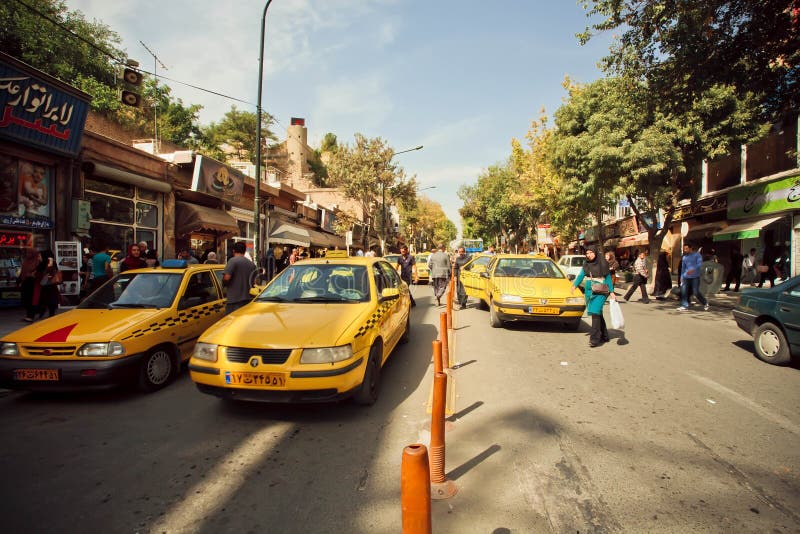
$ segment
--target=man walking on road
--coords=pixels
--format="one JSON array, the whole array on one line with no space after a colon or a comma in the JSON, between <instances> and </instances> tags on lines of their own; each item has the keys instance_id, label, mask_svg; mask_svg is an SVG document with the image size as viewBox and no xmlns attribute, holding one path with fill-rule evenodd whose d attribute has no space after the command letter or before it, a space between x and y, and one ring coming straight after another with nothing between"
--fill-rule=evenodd
<instances>
[{"instance_id":1,"label":"man walking on road","mask_svg":"<svg viewBox=\"0 0 800 534\"><path fill-rule=\"evenodd\" d=\"M700 303L704 305L704 310L709 310L709 305L707 300L700 292L700 268L703 260L701 256L697 251L697 246L693 244L690 248L691 252L683 257L681 267L680 277L681 295L681 306L677 308L680 311L688 311L689 307L689 292L691 291L696 297Z\"/></svg>"},{"instance_id":2,"label":"man walking on road","mask_svg":"<svg viewBox=\"0 0 800 534\"><path fill-rule=\"evenodd\" d=\"M227 288L227 292L226 315L242 307L251 301L251 297L249 291L251 286L250 282L255 268L255 264L244 256L246 249L244 242L237 242L233 244L233 256L227 263L224 272L223 279L223 283Z\"/></svg>"},{"instance_id":3,"label":"man walking on road","mask_svg":"<svg viewBox=\"0 0 800 534\"><path fill-rule=\"evenodd\" d=\"M410 288L413 282L417 277L416 261L414 256L409 253L408 247L404 245L400 250L401 253L397 261L397 268L401 278ZM411 307L416 306L416 303L410 291L411 303Z\"/></svg>"},{"instance_id":4,"label":"man walking on road","mask_svg":"<svg viewBox=\"0 0 800 534\"><path fill-rule=\"evenodd\" d=\"M460 280L460 272L462 267L471 260L471 256L466 254L465 247L458 247L458 252L454 259L454 275L457 286L456 292L459 309L465 308L467 303L468 298L464 287Z\"/></svg>"},{"instance_id":5,"label":"man walking on road","mask_svg":"<svg viewBox=\"0 0 800 534\"><path fill-rule=\"evenodd\" d=\"M624 297L626 303L631 298L637 287L640 287L642 296L641 302L645 304L649 304L649 299L646 288L646 284L649 276L649 272L647 268L646 259L646 252L642 251L639 254L634 264L634 270L635 272L633 282Z\"/></svg>"},{"instance_id":6,"label":"man walking on road","mask_svg":"<svg viewBox=\"0 0 800 534\"><path fill-rule=\"evenodd\" d=\"M445 292L450 271L450 260L445 250L445 246L443 243L437 251L432 254L428 259L428 265L430 272L430 276L433 281L433 285L434 295L437 301L437 305L441 305L441 298Z\"/></svg>"}]
</instances>

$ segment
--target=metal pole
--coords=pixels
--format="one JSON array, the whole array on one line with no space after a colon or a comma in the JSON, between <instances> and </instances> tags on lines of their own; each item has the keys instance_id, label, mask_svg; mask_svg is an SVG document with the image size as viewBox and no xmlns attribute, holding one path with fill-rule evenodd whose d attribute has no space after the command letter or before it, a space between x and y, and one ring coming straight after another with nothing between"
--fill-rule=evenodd
<instances>
[{"instance_id":1,"label":"metal pole","mask_svg":"<svg viewBox=\"0 0 800 534\"><path fill-rule=\"evenodd\" d=\"M258 263L261 235L260 210L261 151L262 93L265 29L266 15L272 0L267 0L263 10L261 22L259 57L258 89L257 106L257 134L255 179L254 200L254 223L255 227L254 244L254 261Z\"/></svg>"}]
</instances>

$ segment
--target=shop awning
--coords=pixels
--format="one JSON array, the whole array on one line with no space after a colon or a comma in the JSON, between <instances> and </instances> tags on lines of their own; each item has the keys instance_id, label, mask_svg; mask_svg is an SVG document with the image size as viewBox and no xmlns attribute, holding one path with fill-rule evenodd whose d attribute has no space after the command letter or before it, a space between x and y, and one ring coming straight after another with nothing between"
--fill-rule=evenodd
<instances>
[{"instance_id":1,"label":"shop awning","mask_svg":"<svg viewBox=\"0 0 800 534\"><path fill-rule=\"evenodd\" d=\"M269 234L269 243L277 243L308 247L311 245L311 240L309 230L288 222L278 220L272 223Z\"/></svg>"},{"instance_id":2,"label":"shop awning","mask_svg":"<svg viewBox=\"0 0 800 534\"><path fill-rule=\"evenodd\" d=\"M192 233L213 233L226 236L238 235L239 228L236 220L224 211L200 205L175 201L175 233L179 236L188 235Z\"/></svg>"},{"instance_id":3,"label":"shop awning","mask_svg":"<svg viewBox=\"0 0 800 534\"><path fill-rule=\"evenodd\" d=\"M712 236L716 233L726 228L728 224L726 221L718 221L716 222L706 223L695 225L689 228L688 233L683 240L701 239Z\"/></svg>"},{"instance_id":4,"label":"shop awning","mask_svg":"<svg viewBox=\"0 0 800 534\"><path fill-rule=\"evenodd\" d=\"M781 216L733 224L722 230L714 233L713 238L713 242L721 241L736 240L752 238L757 238L762 230L766 227L782 219L782 216Z\"/></svg>"},{"instance_id":5,"label":"shop awning","mask_svg":"<svg viewBox=\"0 0 800 534\"><path fill-rule=\"evenodd\" d=\"M649 243L648 232L643 232L638 234L621 238L617 246L621 248L646 245Z\"/></svg>"},{"instance_id":6,"label":"shop awning","mask_svg":"<svg viewBox=\"0 0 800 534\"><path fill-rule=\"evenodd\" d=\"M341 249L346 249L345 239L336 235L314 230L307 230L310 235L311 244L314 246L329 248L334 248L338 246Z\"/></svg>"}]
</instances>

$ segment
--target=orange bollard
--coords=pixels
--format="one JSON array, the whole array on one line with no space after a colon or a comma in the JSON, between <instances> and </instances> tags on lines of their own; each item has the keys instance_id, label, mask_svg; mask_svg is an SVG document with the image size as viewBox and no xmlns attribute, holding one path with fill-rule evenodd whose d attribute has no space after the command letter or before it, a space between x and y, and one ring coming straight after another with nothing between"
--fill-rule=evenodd
<instances>
[{"instance_id":1,"label":"orange bollard","mask_svg":"<svg viewBox=\"0 0 800 534\"><path fill-rule=\"evenodd\" d=\"M401 466L401 496L402 518L402 534L431 534L432 530L431 515L431 496L427 448L421 444L415 444L404 447Z\"/></svg>"},{"instance_id":2,"label":"orange bollard","mask_svg":"<svg viewBox=\"0 0 800 534\"><path fill-rule=\"evenodd\" d=\"M442 356L443 368L449 368L450 357L449 352L449 339L447 323L447 312L440 312L440 339L442 346Z\"/></svg>"},{"instance_id":3,"label":"orange bollard","mask_svg":"<svg viewBox=\"0 0 800 534\"><path fill-rule=\"evenodd\" d=\"M446 299L447 326L448 330L451 330L453 327L452 317L453 313L453 296L451 291L448 292Z\"/></svg>"},{"instance_id":4,"label":"orange bollard","mask_svg":"<svg viewBox=\"0 0 800 534\"><path fill-rule=\"evenodd\" d=\"M431 496L435 499L444 499L455 495L457 489L454 483L446 479L445 470L445 412L447 381L447 375L443 373L435 373L434 382L431 427L430 456L430 470Z\"/></svg>"},{"instance_id":5,"label":"orange bollard","mask_svg":"<svg viewBox=\"0 0 800 534\"><path fill-rule=\"evenodd\" d=\"M434 372L435 375L443 372L443 366L442 345L441 341L437 340L432 341L433 350Z\"/></svg>"}]
</instances>

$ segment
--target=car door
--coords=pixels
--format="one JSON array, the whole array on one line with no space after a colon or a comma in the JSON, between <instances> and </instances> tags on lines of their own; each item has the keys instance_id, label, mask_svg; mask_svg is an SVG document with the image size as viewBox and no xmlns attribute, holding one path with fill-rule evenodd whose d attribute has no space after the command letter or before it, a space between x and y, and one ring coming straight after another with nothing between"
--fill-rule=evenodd
<instances>
[{"instance_id":1,"label":"car door","mask_svg":"<svg viewBox=\"0 0 800 534\"><path fill-rule=\"evenodd\" d=\"M489 256L487 263L483 266L475 266L478 270L476 282L475 295L478 298L488 305L489 301L489 289L491 274L497 262L497 256Z\"/></svg>"},{"instance_id":2,"label":"car door","mask_svg":"<svg viewBox=\"0 0 800 534\"><path fill-rule=\"evenodd\" d=\"M797 353L797 347L800 346L800 282L796 282L794 285L781 292L776 303L776 317L782 324L787 337L787 340L792 348L790 352Z\"/></svg>"},{"instance_id":3,"label":"car door","mask_svg":"<svg viewBox=\"0 0 800 534\"><path fill-rule=\"evenodd\" d=\"M485 281L481 277L481 272L486 272L486 268L491 259L491 256L478 256L464 266L461 270L460 278L463 285L468 296L479 298L479 290L485 285Z\"/></svg>"},{"instance_id":4,"label":"car door","mask_svg":"<svg viewBox=\"0 0 800 534\"><path fill-rule=\"evenodd\" d=\"M404 329L406 316L410 311L410 299L403 298L405 291L408 291L395 269L394 269L385 262L380 262L379 264L387 280L388 287L396 288L401 292L401 297L393 301L391 309L391 315L389 320L391 321L391 331L392 347L399 339Z\"/></svg>"},{"instance_id":5,"label":"car door","mask_svg":"<svg viewBox=\"0 0 800 534\"><path fill-rule=\"evenodd\" d=\"M392 287L390 280L384 271L381 267L382 262L377 262L372 265L373 278L375 282L377 306L376 313L378 320L380 335L384 341L383 346L383 360L385 360L393 346L392 341L394 307L399 299L381 302L381 294L383 289Z\"/></svg>"},{"instance_id":6,"label":"car door","mask_svg":"<svg viewBox=\"0 0 800 534\"><path fill-rule=\"evenodd\" d=\"M180 323L177 332L177 342L183 359L188 359L198 337L224 314L224 302L218 285L214 279L214 275L210 269L205 269L187 274L187 279L178 301L178 319Z\"/></svg>"}]
</instances>

